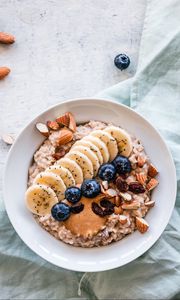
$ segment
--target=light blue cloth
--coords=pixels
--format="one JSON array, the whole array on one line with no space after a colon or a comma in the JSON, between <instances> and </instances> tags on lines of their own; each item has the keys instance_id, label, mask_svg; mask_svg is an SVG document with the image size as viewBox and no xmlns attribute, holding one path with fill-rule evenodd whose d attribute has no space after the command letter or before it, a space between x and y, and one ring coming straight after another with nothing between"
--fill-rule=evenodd
<instances>
[{"instance_id":1,"label":"light blue cloth","mask_svg":"<svg viewBox=\"0 0 180 300\"><path fill-rule=\"evenodd\" d=\"M150 0L148 2L140 50L138 69L134 78L125 81L103 92L99 96L116 100L132 107L145 116L153 125L159 129L166 140L172 152L176 164L178 183L178 194L175 209L168 226L160 238L150 250L133 262L123 267L110 271L95 273L80 273L68 271L56 267L44 261L27 248L14 231L7 217L6 212L1 212L0 223L0 299L75 299L79 298L90 299L180 299L180 218L179 214L180 196L180 99L180 0Z\"/></svg>"}]
</instances>

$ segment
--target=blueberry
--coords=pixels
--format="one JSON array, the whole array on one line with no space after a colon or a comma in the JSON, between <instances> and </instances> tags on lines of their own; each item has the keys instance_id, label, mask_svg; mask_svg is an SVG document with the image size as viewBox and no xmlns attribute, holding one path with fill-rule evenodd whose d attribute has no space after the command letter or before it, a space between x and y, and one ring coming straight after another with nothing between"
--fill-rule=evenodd
<instances>
[{"instance_id":1,"label":"blueberry","mask_svg":"<svg viewBox=\"0 0 180 300\"><path fill-rule=\"evenodd\" d=\"M65 193L65 197L69 202L73 203L77 203L81 198L81 189L80 189L77 187L70 187L66 189Z\"/></svg>"},{"instance_id":2,"label":"blueberry","mask_svg":"<svg viewBox=\"0 0 180 300\"><path fill-rule=\"evenodd\" d=\"M117 173L121 175L122 174L130 173L131 171L131 164L128 158L123 156L118 156L112 161L114 162L112 162L116 169Z\"/></svg>"},{"instance_id":3,"label":"blueberry","mask_svg":"<svg viewBox=\"0 0 180 300\"><path fill-rule=\"evenodd\" d=\"M51 212L53 218L58 221L63 221L69 218L70 214L70 207L66 204L61 202L56 204L52 207Z\"/></svg>"},{"instance_id":4,"label":"blueberry","mask_svg":"<svg viewBox=\"0 0 180 300\"><path fill-rule=\"evenodd\" d=\"M116 169L114 165L112 164L106 163L108 164L103 164L100 168L98 174L99 177L103 180L110 181L114 179L116 174Z\"/></svg>"},{"instance_id":5,"label":"blueberry","mask_svg":"<svg viewBox=\"0 0 180 300\"><path fill-rule=\"evenodd\" d=\"M118 54L114 59L114 63L117 68L121 70L128 68L128 67L130 63L130 58L125 54Z\"/></svg>"},{"instance_id":6,"label":"blueberry","mask_svg":"<svg viewBox=\"0 0 180 300\"><path fill-rule=\"evenodd\" d=\"M88 198L93 198L97 196L101 191L100 185L96 180L92 179L89 179L85 180L82 184L81 188L82 192L82 195Z\"/></svg>"}]
</instances>

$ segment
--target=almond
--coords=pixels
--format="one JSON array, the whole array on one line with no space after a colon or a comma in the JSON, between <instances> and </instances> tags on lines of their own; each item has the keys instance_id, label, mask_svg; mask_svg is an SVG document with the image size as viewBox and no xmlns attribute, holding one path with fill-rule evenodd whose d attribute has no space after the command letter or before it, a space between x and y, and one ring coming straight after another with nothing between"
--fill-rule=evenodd
<instances>
[{"instance_id":1,"label":"almond","mask_svg":"<svg viewBox=\"0 0 180 300\"><path fill-rule=\"evenodd\" d=\"M2 137L1 137L4 142L8 145L12 145L14 143L14 139L11 135L7 134L3 134Z\"/></svg>"},{"instance_id":2,"label":"almond","mask_svg":"<svg viewBox=\"0 0 180 300\"><path fill-rule=\"evenodd\" d=\"M132 196L128 193L120 193L120 195L123 199L124 201L128 201L128 202L132 200Z\"/></svg>"},{"instance_id":3,"label":"almond","mask_svg":"<svg viewBox=\"0 0 180 300\"><path fill-rule=\"evenodd\" d=\"M150 164L148 170L148 174L150 177L154 177L158 174L158 170L156 169L154 165Z\"/></svg>"},{"instance_id":4,"label":"almond","mask_svg":"<svg viewBox=\"0 0 180 300\"><path fill-rule=\"evenodd\" d=\"M118 207L120 206L121 202L121 200L119 196L117 195L114 200L114 204Z\"/></svg>"},{"instance_id":5,"label":"almond","mask_svg":"<svg viewBox=\"0 0 180 300\"><path fill-rule=\"evenodd\" d=\"M73 134L70 130L66 129L62 129L61 131L60 129L60 133L58 141L58 145L64 145L70 142L70 140L71 142L73 138Z\"/></svg>"},{"instance_id":6,"label":"almond","mask_svg":"<svg viewBox=\"0 0 180 300\"><path fill-rule=\"evenodd\" d=\"M1 32L0 33L0 43L7 44L11 44L15 42L15 37L12 35L7 33Z\"/></svg>"},{"instance_id":7,"label":"almond","mask_svg":"<svg viewBox=\"0 0 180 300\"><path fill-rule=\"evenodd\" d=\"M137 158L137 163L139 167L143 167L144 163L145 165L146 159L146 158L142 156L139 155Z\"/></svg>"},{"instance_id":8,"label":"almond","mask_svg":"<svg viewBox=\"0 0 180 300\"><path fill-rule=\"evenodd\" d=\"M150 191L155 188L158 184L159 183L158 180L157 180L154 178L152 178L148 183L146 186L147 190Z\"/></svg>"},{"instance_id":9,"label":"almond","mask_svg":"<svg viewBox=\"0 0 180 300\"><path fill-rule=\"evenodd\" d=\"M116 207L115 205L114 209L114 213L117 214L122 214L123 211L121 207Z\"/></svg>"},{"instance_id":10,"label":"almond","mask_svg":"<svg viewBox=\"0 0 180 300\"><path fill-rule=\"evenodd\" d=\"M36 123L36 127L37 129L43 136L48 137L49 135L49 130L46 124L40 123Z\"/></svg>"},{"instance_id":11,"label":"almond","mask_svg":"<svg viewBox=\"0 0 180 300\"><path fill-rule=\"evenodd\" d=\"M47 125L50 129L54 130L58 130L59 128L59 124L55 121L47 121Z\"/></svg>"},{"instance_id":12,"label":"almond","mask_svg":"<svg viewBox=\"0 0 180 300\"><path fill-rule=\"evenodd\" d=\"M2 79L10 73L10 69L7 67L0 67L0 81Z\"/></svg>"},{"instance_id":13,"label":"almond","mask_svg":"<svg viewBox=\"0 0 180 300\"><path fill-rule=\"evenodd\" d=\"M73 114L69 112L68 114L69 116L69 126L68 126L70 130L72 130L74 133L76 130L76 123L75 118Z\"/></svg>"},{"instance_id":14,"label":"almond","mask_svg":"<svg viewBox=\"0 0 180 300\"><path fill-rule=\"evenodd\" d=\"M144 233L148 230L149 226L147 222L142 218L140 217L136 217L136 226L139 232Z\"/></svg>"},{"instance_id":15,"label":"almond","mask_svg":"<svg viewBox=\"0 0 180 300\"><path fill-rule=\"evenodd\" d=\"M111 188L107 190L106 189L105 193L107 196L112 197L116 197L117 195L117 191Z\"/></svg>"},{"instance_id":16,"label":"almond","mask_svg":"<svg viewBox=\"0 0 180 300\"><path fill-rule=\"evenodd\" d=\"M102 181L101 184L103 188L103 189L107 190L108 188L108 181Z\"/></svg>"},{"instance_id":17,"label":"almond","mask_svg":"<svg viewBox=\"0 0 180 300\"><path fill-rule=\"evenodd\" d=\"M143 173L136 173L136 177L137 181L143 185L146 183L147 179L147 175Z\"/></svg>"},{"instance_id":18,"label":"almond","mask_svg":"<svg viewBox=\"0 0 180 300\"><path fill-rule=\"evenodd\" d=\"M66 114L57 118L56 117L56 121L57 123L66 127L70 126L69 125L70 120L69 113L64 113Z\"/></svg>"},{"instance_id":19,"label":"almond","mask_svg":"<svg viewBox=\"0 0 180 300\"><path fill-rule=\"evenodd\" d=\"M151 200L152 201L145 202L145 206L149 207L153 207L155 205L155 201Z\"/></svg>"},{"instance_id":20,"label":"almond","mask_svg":"<svg viewBox=\"0 0 180 300\"><path fill-rule=\"evenodd\" d=\"M127 217L124 215L120 215L119 218L119 222L123 225L127 223Z\"/></svg>"},{"instance_id":21,"label":"almond","mask_svg":"<svg viewBox=\"0 0 180 300\"><path fill-rule=\"evenodd\" d=\"M131 202L133 203L128 204L124 204L120 207L122 207L122 209L131 210L138 209L140 207L140 203L136 201Z\"/></svg>"}]
</instances>

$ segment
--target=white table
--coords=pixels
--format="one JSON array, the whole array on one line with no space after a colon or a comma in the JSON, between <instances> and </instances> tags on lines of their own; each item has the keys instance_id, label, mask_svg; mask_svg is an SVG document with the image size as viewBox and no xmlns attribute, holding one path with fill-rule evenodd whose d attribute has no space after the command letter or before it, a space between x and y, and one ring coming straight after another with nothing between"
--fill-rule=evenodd
<instances>
[{"instance_id":1,"label":"white table","mask_svg":"<svg viewBox=\"0 0 180 300\"><path fill-rule=\"evenodd\" d=\"M143 24L146 1L141 0L34 0L0 0L1 15L0 30L14 34L16 38L16 43L8 46L0 44L0 66L8 66L12 70L9 76L0 82L0 133L12 133L16 134L36 115L41 111L63 99L87 96L91 96L102 90L127 78L134 75L137 64L139 47ZM127 70L122 72L114 67L113 60L118 53L127 53L131 59L131 65ZM0 140L0 175L2 175L4 165L9 148L4 142ZM0 199L2 199L1 190L1 181L0 184Z\"/></svg>"}]
</instances>

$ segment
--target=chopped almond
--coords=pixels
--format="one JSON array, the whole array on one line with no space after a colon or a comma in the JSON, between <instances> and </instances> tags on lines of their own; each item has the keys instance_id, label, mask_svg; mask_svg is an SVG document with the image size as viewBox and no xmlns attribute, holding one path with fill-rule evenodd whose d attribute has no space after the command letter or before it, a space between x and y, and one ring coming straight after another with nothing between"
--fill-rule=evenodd
<instances>
[{"instance_id":1,"label":"chopped almond","mask_svg":"<svg viewBox=\"0 0 180 300\"><path fill-rule=\"evenodd\" d=\"M66 114L57 118L56 117L56 121L57 123L66 127L69 127L70 117L69 118L69 113L64 113Z\"/></svg>"},{"instance_id":2,"label":"chopped almond","mask_svg":"<svg viewBox=\"0 0 180 300\"><path fill-rule=\"evenodd\" d=\"M149 207L153 207L155 205L155 201L151 200L152 201L145 202L145 206Z\"/></svg>"},{"instance_id":3,"label":"chopped almond","mask_svg":"<svg viewBox=\"0 0 180 300\"><path fill-rule=\"evenodd\" d=\"M12 136L9 134L3 134L2 137L1 137L4 142L8 145L12 145L14 143L14 139L13 136Z\"/></svg>"},{"instance_id":4,"label":"chopped almond","mask_svg":"<svg viewBox=\"0 0 180 300\"><path fill-rule=\"evenodd\" d=\"M158 174L158 170L156 169L154 165L150 164L149 168L148 169L148 175L153 178L154 177Z\"/></svg>"},{"instance_id":5,"label":"chopped almond","mask_svg":"<svg viewBox=\"0 0 180 300\"><path fill-rule=\"evenodd\" d=\"M122 214L123 211L121 207L114 207L114 213L117 214Z\"/></svg>"},{"instance_id":6,"label":"chopped almond","mask_svg":"<svg viewBox=\"0 0 180 300\"><path fill-rule=\"evenodd\" d=\"M147 222L142 218L138 217L136 217L136 226L139 232L144 233L148 230L149 226Z\"/></svg>"},{"instance_id":7,"label":"chopped almond","mask_svg":"<svg viewBox=\"0 0 180 300\"><path fill-rule=\"evenodd\" d=\"M159 184L158 180L157 180L154 178L152 178L148 183L146 186L147 190L151 191L153 189Z\"/></svg>"},{"instance_id":8,"label":"chopped almond","mask_svg":"<svg viewBox=\"0 0 180 300\"><path fill-rule=\"evenodd\" d=\"M119 222L123 225L127 223L127 216L124 215L120 215L119 218Z\"/></svg>"},{"instance_id":9,"label":"chopped almond","mask_svg":"<svg viewBox=\"0 0 180 300\"><path fill-rule=\"evenodd\" d=\"M136 177L137 181L143 185L146 183L147 179L147 175L143 173L136 173Z\"/></svg>"},{"instance_id":10,"label":"chopped almond","mask_svg":"<svg viewBox=\"0 0 180 300\"><path fill-rule=\"evenodd\" d=\"M139 155L137 158L137 163L139 167L143 167L143 165L144 165L146 161L145 157Z\"/></svg>"},{"instance_id":11,"label":"chopped almond","mask_svg":"<svg viewBox=\"0 0 180 300\"><path fill-rule=\"evenodd\" d=\"M58 130L59 128L59 124L55 121L47 121L47 125L50 129L54 130Z\"/></svg>"},{"instance_id":12,"label":"chopped almond","mask_svg":"<svg viewBox=\"0 0 180 300\"><path fill-rule=\"evenodd\" d=\"M121 208L122 206L122 209L128 210L132 210L137 209L140 207L140 203L136 201L133 201L133 202L129 204L124 204L126 203L122 204Z\"/></svg>"}]
</instances>

